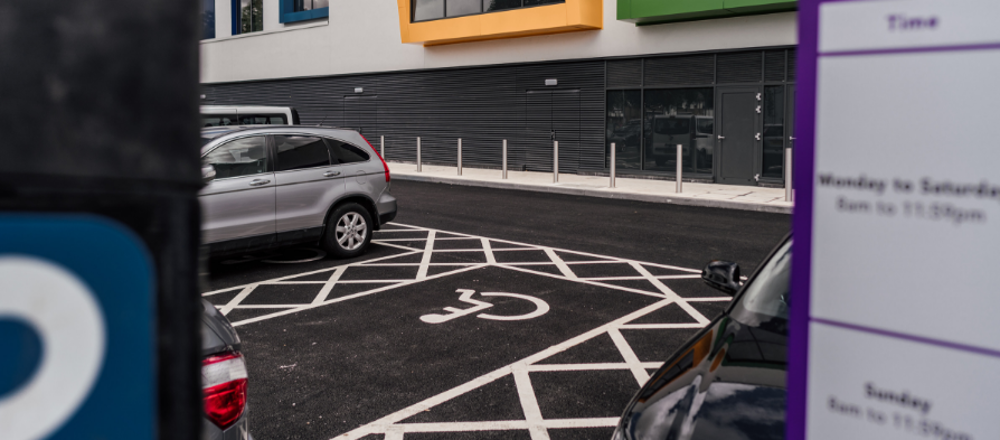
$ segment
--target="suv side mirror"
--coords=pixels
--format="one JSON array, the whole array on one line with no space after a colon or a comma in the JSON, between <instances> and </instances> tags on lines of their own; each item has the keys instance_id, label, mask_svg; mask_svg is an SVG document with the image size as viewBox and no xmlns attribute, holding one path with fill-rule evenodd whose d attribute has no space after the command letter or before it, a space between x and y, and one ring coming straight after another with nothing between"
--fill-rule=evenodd
<instances>
[{"instance_id":1,"label":"suv side mirror","mask_svg":"<svg viewBox=\"0 0 1000 440\"><path fill-rule=\"evenodd\" d=\"M731 295L735 294L741 286L740 277L740 269L737 263L719 260L715 260L708 263L703 270L701 276L704 281L710 286Z\"/></svg>"},{"instance_id":2,"label":"suv side mirror","mask_svg":"<svg viewBox=\"0 0 1000 440\"><path fill-rule=\"evenodd\" d=\"M203 183L207 183L213 180L216 176L216 171L213 164L207 164L202 167L202 171Z\"/></svg>"}]
</instances>

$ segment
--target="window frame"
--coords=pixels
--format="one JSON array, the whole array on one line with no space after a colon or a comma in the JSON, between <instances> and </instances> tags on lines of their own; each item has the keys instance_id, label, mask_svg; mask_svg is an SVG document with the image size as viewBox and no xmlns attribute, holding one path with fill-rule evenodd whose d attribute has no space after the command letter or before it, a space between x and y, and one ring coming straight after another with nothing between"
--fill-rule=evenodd
<instances>
[{"instance_id":1,"label":"window frame","mask_svg":"<svg viewBox=\"0 0 1000 440\"><path fill-rule=\"evenodd\" d=\"M294 11L294 0L280 0L279 9L279 22L284 24L329 17L329 7L302 11Z\"/></svg>"},{"instance_id":2,"label":"window frame","mask_svg":"<svg viewBox=\"0 0 1000 440\"><path fill-rule=\"evenodd\" d=\"M547 3L532 5L524 5L525 0L521 0L523 6L491 11L482 11L482 5L480 8L480 12L460 15L447 16L447 4L449 0L443 0L444 14L442 17L419 20L416 19L416 4L417 0L408 0L410 3L410 23L423 23L442 20L480 15L528 9L566 3L566 0L558 0ZM292 0L281 0L284 2Z\"/></svg>"}]
</instances>

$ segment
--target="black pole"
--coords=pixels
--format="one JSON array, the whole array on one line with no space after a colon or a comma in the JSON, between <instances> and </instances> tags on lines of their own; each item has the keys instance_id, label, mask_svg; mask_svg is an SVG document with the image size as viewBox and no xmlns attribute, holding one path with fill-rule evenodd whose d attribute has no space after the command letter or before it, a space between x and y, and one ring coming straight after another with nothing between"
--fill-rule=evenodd
<instances>
[{"instance_id":1,"label":"black pole","mask_svg":"<svg viewBox=\"0 0 1000 440\"><path fill-rule=\"evenodd\" d=\"M107 218L131 230L147 248L155 271L153 288L155 315L148 318L155 331L154 353L137 352L134 356L155 356L157 427L159 439L199 439L201 426L199 306L197 286L200 216L196 194L201 185L198 151L198 3L193 0L91 0L75 2L44 0L6 0L0 3L0 210L2 214L85 215Z\"/></svg>"}]
</instances>

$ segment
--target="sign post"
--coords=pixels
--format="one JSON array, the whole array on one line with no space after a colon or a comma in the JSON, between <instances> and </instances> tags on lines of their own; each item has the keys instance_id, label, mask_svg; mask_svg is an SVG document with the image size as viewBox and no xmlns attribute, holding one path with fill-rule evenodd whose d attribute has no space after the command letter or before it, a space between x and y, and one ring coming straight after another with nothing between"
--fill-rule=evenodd
<instances>
[{"instance_id":1,"label":"sign post","mask_svg":"<svg viewBox=\"0 0 1000 440\"><path fill-rule=\"evenodd\" d=\"M193 439L201 436L202 410L200 375L200 307L197 288L200 215L196 196L201 185L198 144L198 95L197 1L150 0L141 2L99 0L70 4L14 0L5 2L3 16L12 17L13 32L0 33L0 156L0 332L0 437L6 440L53 439Z\"/></svg>"},{"instance_id":2,"label":"sign post","mask_svg":"<svg viewBox=\"0 0 1000 440\"><path fill-rule=\"evenodd\" d=\"M996 312L1000 307L993 274L1000 254L1000 154L993 131L1000 114L1000 88L994 84L1000 72L1000 29L993 23L1000 14L1000 3L984 0L837 1L803 0L800 4L796 163L796 193L789 358L787 432L789 440L916 438L984 439L1000 433L1000 419L994 415L1000 393L1000 382L991 378L1000 368L1000 340L996 336Z\"/></svg>"}]
</instances>

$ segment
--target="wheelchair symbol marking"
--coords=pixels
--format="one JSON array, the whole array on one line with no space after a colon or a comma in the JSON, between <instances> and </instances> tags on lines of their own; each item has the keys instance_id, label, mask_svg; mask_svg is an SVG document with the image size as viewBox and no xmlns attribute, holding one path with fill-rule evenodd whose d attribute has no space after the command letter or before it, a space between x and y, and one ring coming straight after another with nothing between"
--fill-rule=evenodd
<instances>
[{"instance_id":1,"label":"wheelchair symbol marking","mask_svg":"<svg viewBox=\"0 0 1000 440\"><path fill-rule=\"evenodd\" d=\"M468 289L459 289L455 291L461 294L458 300L473 305L473 307L462 309L451 307L443 308L449 314L428 314L420 317L421 321L431 324L438 324L481 311L494 306L494 304L472 298L476 291ZM483 313L478 314L476 318L501 321L511 321L532 319L543 315L550 310L549 305L541 299L526 295L502 292L480 292L481 296L503 296L521 299L529 301L535 305L536 309L528 314L509 316L502 316Z\"/></svg>"}]
</instances>

